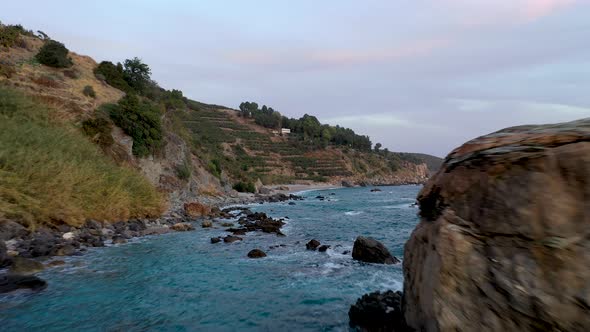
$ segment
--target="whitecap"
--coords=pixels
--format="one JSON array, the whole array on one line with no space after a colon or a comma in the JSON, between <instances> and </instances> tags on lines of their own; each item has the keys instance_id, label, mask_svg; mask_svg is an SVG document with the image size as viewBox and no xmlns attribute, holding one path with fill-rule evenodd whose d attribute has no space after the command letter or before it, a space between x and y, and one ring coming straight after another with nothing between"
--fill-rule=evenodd
<instances>
[{"instance_id":1,"label":"whitecap","mask_svg":"<svg viewBox=\"0 0 590 332\"><path fill-rule=\"evenodd\" d=\"M346 214L344 215L353 216L359 215L363 213L363 211L349 211L344 213Z\"/></svg>"}]
</instances>

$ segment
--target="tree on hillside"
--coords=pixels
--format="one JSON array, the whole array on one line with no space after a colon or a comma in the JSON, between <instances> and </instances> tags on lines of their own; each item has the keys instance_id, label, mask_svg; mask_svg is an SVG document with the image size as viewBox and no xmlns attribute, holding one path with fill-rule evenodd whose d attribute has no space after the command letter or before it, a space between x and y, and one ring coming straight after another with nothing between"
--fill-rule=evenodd
<instances>
[{"instance_id":1,"label":"tree on hillside","mask_svg":"<svg viewBox=\"0 0 590 332\"><path fill-rule=\"evenodd\" d=\"M125 60L123 72L125 79L130 86L139 93L143 93L147 85L150 83L151 71L148 65L142 62L137 56L132 59Z\"/></svg>"},{"instance_id":2,"label":"tree on hillside","mask_svg":"<svg viewBox=\"0 0 590 332\"><path fill-rule=\"evenodd\" d=\"M376 143L374 147L375 152L379 152L379 151L382 146L382 144L380 143Z\"/></svg>"},{"instance_id":3,"label":"tree on hillside","mask_svg":"<svg viewBox=\"0 0 590 332\"><path fill-rule=\"evenodd\" d=\"M254 102L242 102L239 107L240 111L240 115L243 117L249 117L255 114L258 110L258 104Z\"/></svg>"}]
</instances>

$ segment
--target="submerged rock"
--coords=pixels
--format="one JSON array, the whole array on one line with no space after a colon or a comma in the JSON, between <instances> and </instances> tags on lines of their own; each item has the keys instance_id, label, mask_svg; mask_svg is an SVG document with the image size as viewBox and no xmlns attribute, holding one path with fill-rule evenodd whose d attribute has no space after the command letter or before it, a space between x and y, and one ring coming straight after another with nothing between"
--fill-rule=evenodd
<instances>
[{"instance_id":1,"label":"submerged rock","mask_svg":"<svg viewBox=\"0 0 590 332\"><path fill-rule=\"evenodd\" d=\"M321 244L318 240L312 239L306 245L306 249L309 250L316 250Z\"/></svg>"},{"instance_id":2,"label":"submerged rock","mask_svg":"<svg viewBox=\"0 0 590 332\"><path fill-rule=\"evenodd\" d=\"M382 190L378 188L373 188L375 189L371 189L371 192L381 192Z\"/></svg>"},{"instance_id":3,"label":"submerged rock","mask_svg":"<svg viewBox=\"0 0 590 332\"><path fill-rule=\"evenodd\" d=\"M326 252L330 247L330 245L323 245L319 247L318 250L320 252Z\"/></svg>"},{"instance_id":4,"label":"submerged rock","mask_svg":"<svg viewBox=\"0 0 590 332\"><path fill-rule=\"evenodd\" d=\"M238 241L242 241L243 239L243 238L235 236L229 235L225 237L224 236L223 241L226 243L232 243Z\"/></svg>"},{"instance_id":5,"label":"submerged rock","mask_svg":"<svg viewBox=\"0 0 590 332\"><path fill-rule=\"evenodd\" d=\"M359 236L356 240L353 247L352 255L353 259L365 262L373 263L386 264L395 264L400 262L396 257L392 256L388 250L383 244L376 240L370 237L365 237Z\"/></svg>"},{"instance_id":6,"label":"submerged rock","mask_svg":"<svg viewBox=\"0 0 590 332\"><path fill-rule=\"evenodd\" d=\"M221 237L212 237L210 240L212 244L218 243L221 242L222 238L221 240Z\"/></svg>"},{"instance_id":7,"label":"submerged rock","mask_svg":"<svg viewBox=\"0 0 590 332\"><path fill-rule=\"evenodd\" d=\"M390 290L383 293L377 292L366 294L357 300L356 304L352 305L348 313L351 327L359 327L363 331L394 331L399 332L404 331L408 331L404 318L402 308L402 293L398 291L394 292Z\"/></svg>"},{"instance_id":8,"label":"submerged rock","mask_svg":"<svg viewBox=\"0 0 590 332\"><path fill-rule=\"evenodd\" d=\"M404 308L407 324L419 331L590 331L590 244L588 235L590 222L590 118L568 123L510 128L472 140L450 153L442 167L425 186L418 196L421 219L404 248Z\"/></svg>"},{"instance_id":9,"label":"submerged rock","mask_svg":"<svg viewBox=\"0 0 590 332\"><path fill-rule=\"evenodd\" d=\"M5 293L13 291L20 289L30 289L34 291L39 291L46 288L47 284L45 281L35 276L21 275L10 274L0 276L0 293Z\"/></svg>"},{"instance_id":10,"label":"submerged rock","mask_svg":"<svg viewBox=\"0 0 590 332\"><path fill-rule=\"evenodd\" d=\"M253 249L246 255L250 258L262 258L267 256L266 253L259 249Z\"/></svg>"},{"instance_id":11,"label":"submerged rock","mask_svg":"<svg viewBox=\"0 0 590 332\"><path fill-rule=\"evenodd\" d=\"M12 264L9 270L11 274L27 275L36 273L44 270L44 265L37 261L31 259L20 257L13 257Z\"/></svg>"}]
</instances>

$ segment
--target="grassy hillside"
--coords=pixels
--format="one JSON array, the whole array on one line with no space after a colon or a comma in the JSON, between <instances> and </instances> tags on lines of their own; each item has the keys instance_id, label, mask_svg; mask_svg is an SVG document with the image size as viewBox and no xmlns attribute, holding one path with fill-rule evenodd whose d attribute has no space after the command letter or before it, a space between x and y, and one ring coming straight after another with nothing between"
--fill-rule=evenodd
<instances>
[{"instance_id":1,"label":"grassy hillside","mask_svg":"<svg viewBox=\"0 0 590 332\"><path fill-rule=\"evenodd\" d=\"M0 87L0 218L8 218L20 221L33 227L40 223L80 225L87 218L102 220L122 220L134 217L157 216L163 211L163 199L148 182L134 170L118 166L107 157L76 128L56 120L56 110L41 105L30 98L5 87Z\"/></svg>"}]
</instances>

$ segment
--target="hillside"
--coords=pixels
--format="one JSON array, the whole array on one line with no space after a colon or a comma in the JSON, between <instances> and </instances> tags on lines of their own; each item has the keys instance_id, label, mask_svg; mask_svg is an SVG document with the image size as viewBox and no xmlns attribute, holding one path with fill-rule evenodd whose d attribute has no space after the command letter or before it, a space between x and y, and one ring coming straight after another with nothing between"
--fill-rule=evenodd
<instances>
[{"instance_id":1,"label":"hillside","mask_svg":"<svg viewBox=\"0 0 590 332\"><path fill-rule=\"evenodd\" d=\"M39 36L18 26L0 25L0 85L4 94L17 96L37 108L45 108L52 123L72 134L68 144L85 146L94 142L94 150L103 152L99 158L126 172L140 173L160 192L168 198L169 211L177 210L187 201L216 202L224 197L237 195L235 189L242 191L256 191L261 185L322 182L339 184L343 182L363 185L415 183L423 182L440 160L436 157L372 149L368 136L359 136L349 129L316 124L323 132L309 136L307 131L283 136L273 133L273 129L257 124L258 118L244 116L242 112L230 108L189 100L181 91L163 89L150 78L151 70L137 58L120 63L103 62L99 64L89 57L75 54L43 34ZM346 140L335 136L340 131L362 140L362 145L348 144ZM134 213L106 216L96 216L80 212L79 218L92 216L103 220L129 217ZM313 117L306 115L300 120L288 119L294 126ZM41 222L53 222L61 217L45 216ZM333 130L332 139L323 139L327 129ZM104 196L114 192L114 188L104 188ZM65 157L50 150L54 159ZM13 166L16 170L23 161L15 160ZM0 211L0 217L10 217L9 213ZM6 164L0 164L0 171L6 171ZM42 201L47 198L33 197ZM19 104L15 108L26 107Z\"/></svg>"}]
</instances>

